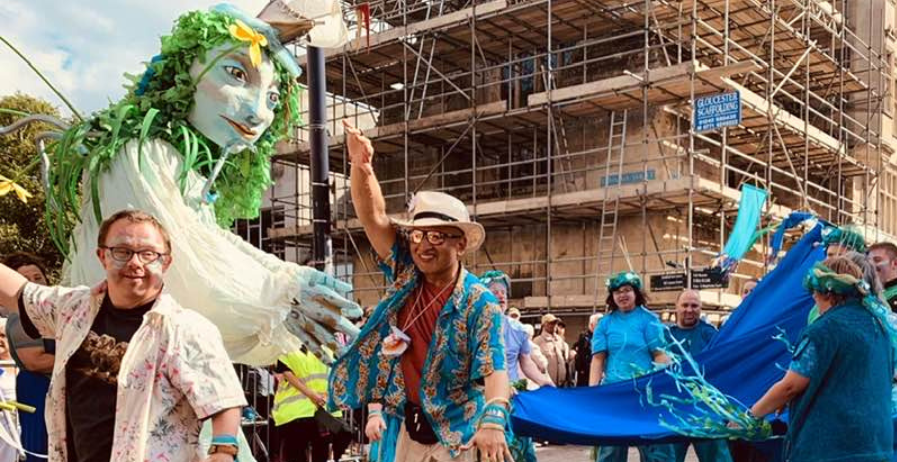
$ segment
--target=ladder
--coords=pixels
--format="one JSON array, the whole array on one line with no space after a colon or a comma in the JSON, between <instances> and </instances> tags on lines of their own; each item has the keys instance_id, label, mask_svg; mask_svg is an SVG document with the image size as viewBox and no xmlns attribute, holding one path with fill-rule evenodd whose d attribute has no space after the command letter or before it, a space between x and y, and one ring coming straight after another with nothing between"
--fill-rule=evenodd
<instances>
[{"instance_id":1,"label":"ladder","mask_svg":"<svg viewBox=\"0 0 897 462\"><path fill-rule=\"evenodd\" d=\"M597 311L599 301L598 297L603 277L607 277L613 271L616 254L617 229L618 225L620 199L619 193L611 197L611 188L618 189L622 182L627 123L627 109L620 112L611 112L606 162L604 171L603 198L596 255L595 291L593 312Z\"/></svg>"}]
</instances>

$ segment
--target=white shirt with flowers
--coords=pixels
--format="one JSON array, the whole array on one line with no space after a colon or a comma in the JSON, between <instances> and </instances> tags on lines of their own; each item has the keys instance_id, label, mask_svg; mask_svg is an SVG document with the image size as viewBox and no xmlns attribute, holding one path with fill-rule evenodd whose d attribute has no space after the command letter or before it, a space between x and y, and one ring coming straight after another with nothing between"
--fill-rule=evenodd
<instances>
[{"instance_id":1,"label":"white shirt with flowers","mask_svg":"<svg viewBox=\"0 0 897 462\"><path fill-rule=\"evenodd\" d=\"M245 406L246 402L239 380L223 346L220 334L213 324L194 311L182 308L170 295L163 293L157 300L130 341L119 372L112 460L118 462L181 462L198 461L203 458L198 445L201 420L228 408ZM86 338L106 294L92 294L89 288L47 287L29 283L23 288L23 303L29 317L42 336L56 338L57 353L45 415L49 437L49 461L67 461L66 446L65 367Z\"/></svg>"}]
</instances>

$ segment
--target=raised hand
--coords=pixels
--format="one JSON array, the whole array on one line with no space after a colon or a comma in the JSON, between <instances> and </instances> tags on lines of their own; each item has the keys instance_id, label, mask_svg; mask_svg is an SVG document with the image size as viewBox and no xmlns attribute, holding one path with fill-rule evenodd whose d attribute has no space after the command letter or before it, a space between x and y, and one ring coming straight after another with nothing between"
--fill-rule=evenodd
<instances>
[{"instance_id":1,"label":"raised hand","mask_svg":"<svg viewBox=\"0 0 897 462\"><path fill-rule=\"evenodd\" d=\"M342 119L349 154L350 162L355 165L371 164L374 150L370 139L364 136L361 130L357 128L350 122L346 119Z\"/></svg>"}]
</instances>

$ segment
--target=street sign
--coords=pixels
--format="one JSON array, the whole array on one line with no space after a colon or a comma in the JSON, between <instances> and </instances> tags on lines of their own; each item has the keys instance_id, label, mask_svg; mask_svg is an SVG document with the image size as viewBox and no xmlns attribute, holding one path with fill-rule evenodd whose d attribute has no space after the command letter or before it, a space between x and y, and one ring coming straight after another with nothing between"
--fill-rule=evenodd
<instances>
[{"instance_id":1,"label":"street sign","mask_svg":"<svg viewBox=\"0 0 897 462\"><path fill-rule=\"evenodd\" d=\"M693 115L693 123L695 131L700 132L718 129L722 127L737 126L741 121L741 103L739 94L737 91L696 98L694 102Z\"/></svg>"},{"instance_id":2,"label":"street sign","mask_svg":"<svg viewBox=\"0 0 897 462\"><path fill-rule=\"evenodd\" d=\"M706 268L706 269L691 270L691 288L696 290L728 288L728 281L723 278L723 273L717 268ZM652 292L675 291L680 291L686 288L686 272L676 272L650 276L650 288Z\"/></svg>"},{"instance_id":3,"label":"street sign","mask_svg":"<svg viewBox=\"0 0 897 462\"><path fill-rule=\"evenodd\" d=\"M684 289L686 284L686 275L683 271L679 273L672 273L656 275L650 275L651 292L672 291L680 291Z\"/></svg>"},{"instance_id":4,"label":"street sign","mask_svg":"<svg viewBox=\"0 0 897 462\"><path fill-rule=\"evenodd\" d=\"M692 276L691 284L693 289L700 290L707 289L728 288L728 281L724 279L723 274L720 268L705 268L707 269L692 270L691 276Z\"/></svg>"}]
</instances>

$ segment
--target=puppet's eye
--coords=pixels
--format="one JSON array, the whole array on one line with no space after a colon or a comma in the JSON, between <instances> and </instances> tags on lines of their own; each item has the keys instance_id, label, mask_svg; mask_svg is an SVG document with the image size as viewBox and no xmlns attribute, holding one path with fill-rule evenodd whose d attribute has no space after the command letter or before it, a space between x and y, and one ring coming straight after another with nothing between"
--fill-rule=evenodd
<instances>
[{"instance_id":1,"label":"puppet's eye","mask_svg":"<svg viewBox=\"0 0 897 462\"><path fill-rule=\"evenodd\" d=\"M246 83L247 79L246 74L244 70L237 67L231 66L224 66L225 71L238 81L242 83Z\"/></svg>"}]
</instances>

